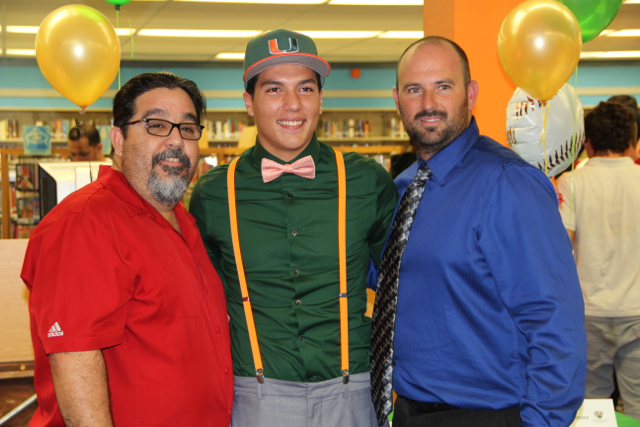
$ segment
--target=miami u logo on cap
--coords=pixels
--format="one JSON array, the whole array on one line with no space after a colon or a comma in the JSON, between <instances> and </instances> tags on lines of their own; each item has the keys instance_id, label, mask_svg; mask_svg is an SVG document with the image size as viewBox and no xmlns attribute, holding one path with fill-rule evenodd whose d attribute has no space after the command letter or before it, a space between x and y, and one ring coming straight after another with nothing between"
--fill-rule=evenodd
<instances>
[{"instance_id":1,"label":"miami u logo on cap","mask_svg":"<svg viewBox=\"0 0 640 427\"><path fill-rule=\"evenodd\" d=\"M279 49L277 39L269 39L269 50L271 54L275 54L288 53L297 52L299 51L297 39L289 38L289 49L285 49L283 50Z\"/></svg>"}]
</instances>

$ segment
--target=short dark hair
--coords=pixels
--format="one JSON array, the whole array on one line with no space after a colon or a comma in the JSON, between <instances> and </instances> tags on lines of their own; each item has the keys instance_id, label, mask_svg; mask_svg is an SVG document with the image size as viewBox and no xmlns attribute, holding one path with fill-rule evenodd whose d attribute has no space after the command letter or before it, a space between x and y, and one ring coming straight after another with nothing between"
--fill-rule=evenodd
<instances>
[{"instance_id":1,"label":"short dark hair","mask_svg":"<svg viewBox=\"0 0 640 427\"><path fill-rule=\"evenodd\" d=\"M101 143L100 134L94 126L88 125L81 125L83 126L73 128L69 131L68 138L70 141L74 141L78 140L83 137L86 137L90 146L96 147L97 145Z\"/></svg>"},{"instance_id":2,"label":"short dark hair","mask_svg":"<svg viewBox=\"0 0 640 427\"><path fill-rule=\"evenodd\" d=\"M468 87L471 81L470 72L470 68L468 58L465 52L458 44L451 40L440 36L427 36L413 43L408 47L405 50L402 54L397 63L396 70L396 89L398 89L398 69L402 60L409 50L418 45L429 43L446 43L453 47L462 62L463 68L463 75L465 87Z\"/></svg>"},{"instance_id":3,"label":"short dark hair","mask_svg":"<svg viewBox=\"0 0 640 427\"><path fill-rule=\"evenodd\" d=\"M635 145L637 139L636 118L628 108L618 103L612 102L600 102L599 105L589 112L585 118L585 135L595 153L605 153L610 152L622 154L629 148L631 144Z\"/></svg>"},{"instance_id":4,"label":"short dark hair","mask_svg":"<svg viewBox=\"0 0 640 427\"><path fill-rule=\"evenodd\" d=\"M638 106L636 98L628 95L617 95L608 99L607 102L615 102L623 105L630 109L636 118L636 123L638 127L638 131L640 132L640 113L637 107ZM637 140L633 146L637 146L638 141Z\"/></svg>"},{"instance_id":5,"label":"short dark hair","mask_svg":"<svg viewBox=\"0 0 640 427\"><path fill-rule=\"evenodd\" d=\"M636 98L629 95L618 95L610 97L607 101L608 102L616 102L636 111L637 111L638 107L638 104Z\"/></svg>"},{"instance_id":6,"label":"short dark hair","mask_svg":"<svg viewBox=\"0 0 640 427\"><path fill-rule=\"evenodd\" d=\"M188 94L192 101L195 109L197 122L200 123L201 117L206 113L206 101L203 94L194 82L169 72L161 71L162 72L144 73L134 77L124 84L114 97L113 104L114 126L121 128L125 138L126 136L126 125L136 113L135 108L135 103L138 97L151 90L160 88L175 89L182 89Z\"/></svg>"},{"instance_id":7,"label":"short dark hair","mask_svg":"<svg viewBox=\"0 0 640 427\"><path fill-rule=\"evenodd\" d=\"M258 73L258 74L254 76L247 81L246 87L246 91L251 97L253 99L255 92L255 87L260 73ZM318 89L320 90L322 89L321 78L320 74L317 72L315 72L316 77L316 81L318 85Z\"/></svg>"}]
</instances>

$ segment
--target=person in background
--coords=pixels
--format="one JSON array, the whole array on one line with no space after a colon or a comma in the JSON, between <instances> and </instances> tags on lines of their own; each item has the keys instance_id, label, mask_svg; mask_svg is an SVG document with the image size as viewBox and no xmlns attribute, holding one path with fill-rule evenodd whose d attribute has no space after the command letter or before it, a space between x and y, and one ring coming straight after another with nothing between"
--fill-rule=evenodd
<instances>
[{"instance_id":1,"label":"person in background","mask_svg":"<svg viewBox=\"0 0 640 427\"><path fill-rule=\"evenodd\" d=\"M393 427L429 426L434 427L570 426L583 401L586 345L584 329L584 308L570 243L558 213L556 194L547 176L509 149L481 134L472 113L478 97L478 83L471 80L467 56L455 42L434 35L415 42L402 54L397 66L397 85L392 91L397 108L418 155L418 161L395 180L401 199L382 260L373 314L371 368L372 395L381 423L391 407L390 385L398 395L393 418Z\"/></svg>"},{"instance_id":2,"label":"person in background","mask_svg":"<svg viewBox=\"0 0 640 427\"><path fill-rule=\"evenodd\" d=\"M75 127L71 129L68 135L68 139L69 155L72 161L104 161L105 157L102 153L102 145L99 133L95 127L90 125L83 125L79 128Z\"/></svg>"},{"instance_id":3,"label":"person in background","mask_svg":"<svg viewBox=\"0 0 640 427\"><path fill-rule=\"evenodd\" d=\"M70 195L48 213L30 238L21 276L30 291L31 332L35 355L35 384L39 406L29 426L148 426L229 427L232 401L232 380L226 310L222 286L209 260L194 220L180 203L199 161L200 122L205 110L205 98L194 83L168 72L139 74L123 85L113 100L114 126L109 134L114 148L113 167L101 166L97 180Z\"/></svg>"},{"instance_id":4,"label":"person in background","mask_svg":"<svg viewBox=\"0 0 640 427\"><path fill-rule=\"evenodd\" d=\"M370 318L365 316L367 276L370 259L377 264L397 198L393 182L384 168L372 159L353 153L342 155L317 140L315 131L322 109L322 86L330 71L329 63L318 56L314 40L300 33L279 29L254 38L247 45L244 65L245 103L249 115L255 118L258 134L255 144L229 165L220 166L204 174L195 187L190 204L212 261L223 280L226 294L234 371L234 396L231 427L275 427L317 425L329 426L370 427L376 424L370 396L369 373ZM346 223L339 220L339 196L342 181L346 188ZM342 222L346 230L346 240L339 239L339 226ZM239 237L237 245L233 240L234 229ZM339 171L343 163L345 179ZM346 251L341 255L341 240ZM345 289L340 283L343 272Z\"/></svg>"},{"instance_id":5,"label":"person in background","mask_svg":"<svg viewBox=\"0 0 640 427\"><path fill-rule=\"evenodd\" d=\"M406 152L398 154L391 155L391 162L389 172L392 178L395 179L399 174L405 170L414 163L416 162L417 157L415 151L414 145L411 143Z\"/></svg>"},{"instance_id":6,"label":"person in background","mask_svg":"<svg viewBox=\"0 0 640 427\"><path fill-rule=\"evenodd\" d=\"M608 99L607 102L615 102L623 105L630 109L630 110L634 115L636 119L636 124L640 130L640 112L638 111L638 107L636 98L628 95L617 95ZM640 135L638 135L638 139L631 144L630 148L625 151L625 155L626 155L633 159L636 164L640 165L640 154L638 151L640 139Z\"/></svg>"},{"instance_id":7,"label":"person in background","mask_svg":"<svg viewBox=\"0 0 640 427\"><path fill-rule=\"evenodd\" d=\"M637 140L637 124L635 115L627 108L614 102L601 103L585 117L585 145L589 158L584 167L563 175L558 181L558 188L563 200L560 210L564 224L573 243L576 264L586 308L587 360L586 398L609 398L614 390L614 371L626 415L640 419L640 262L640 240L640 225L636 217L640 209L640 170L625 153L630 145Z\"/></svg>"}]
</instances>

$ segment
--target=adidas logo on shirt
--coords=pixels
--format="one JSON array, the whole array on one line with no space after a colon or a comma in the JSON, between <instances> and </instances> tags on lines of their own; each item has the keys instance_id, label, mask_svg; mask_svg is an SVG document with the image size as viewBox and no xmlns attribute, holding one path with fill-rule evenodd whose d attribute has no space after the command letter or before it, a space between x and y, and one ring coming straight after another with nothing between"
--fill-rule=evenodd
<instances>
[{"instance_id":1,"label":"adidas logo on shirt","mask_svg":"<svg viewBox=\"0 0 640 427\"><path fill-rule=\"evenodd\" d=\"M55 322L53 326L50 329L48 333L48 337L53 337L62 336L65 334L64 333L61 329L58 324L58 322Z\"/></svg>"}]
</instances>

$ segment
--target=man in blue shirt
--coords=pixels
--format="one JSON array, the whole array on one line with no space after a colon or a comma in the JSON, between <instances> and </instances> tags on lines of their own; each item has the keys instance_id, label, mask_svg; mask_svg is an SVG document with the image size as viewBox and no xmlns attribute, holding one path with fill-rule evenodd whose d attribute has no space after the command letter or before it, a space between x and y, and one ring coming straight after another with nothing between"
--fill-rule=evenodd
<instances>
[{"instance_id":1,"label":"man in blue shirt","mask_svg":"<svg viewBox=\"0 0 640 427\"><path fill-rule=\"evenodd\" d=\"M586 343L584 328L584 305L567 234L560 219L555 191L546 176L506 147L480 134L472 112L478 96L478 82L471 81L467 56L458 45L441 37L428 37L409 46L398 63L396 87L393 91L395 103L417 152L419 160L395 180L401 196L425 163L432 171L416 213L407 244L401 259L395 325L393 387L397 394L393 427L420 426L512 426L533 427L570 425L584 398Z\"/></svg>"}]
</instances>

